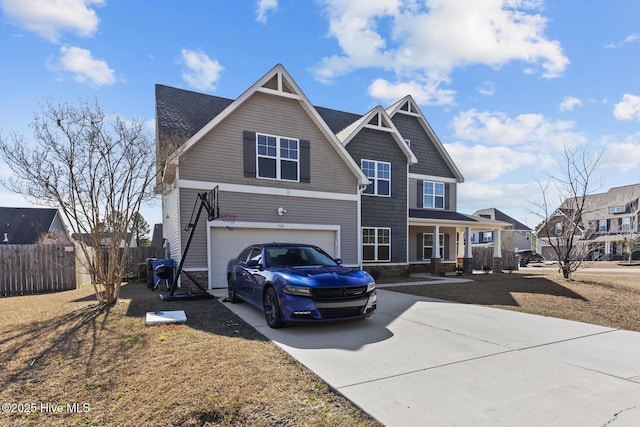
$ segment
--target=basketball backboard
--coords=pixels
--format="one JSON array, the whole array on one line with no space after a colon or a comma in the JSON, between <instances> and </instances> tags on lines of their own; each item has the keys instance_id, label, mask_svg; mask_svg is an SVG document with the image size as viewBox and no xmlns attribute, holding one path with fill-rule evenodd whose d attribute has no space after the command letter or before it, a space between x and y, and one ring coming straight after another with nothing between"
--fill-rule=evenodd
<instances>
[{"instance_id":1,"label":"basketball backboard","mask_svg":"<svg viewBox=\"0 0 640 427\"><path fill-rule=\"evenodd\" d=\"M205 207L208 213L208 220L213 221L219 217L218 186L217 186L210 191L202 194L202 200L204 201Z\"/></svg>"}]
</instances>

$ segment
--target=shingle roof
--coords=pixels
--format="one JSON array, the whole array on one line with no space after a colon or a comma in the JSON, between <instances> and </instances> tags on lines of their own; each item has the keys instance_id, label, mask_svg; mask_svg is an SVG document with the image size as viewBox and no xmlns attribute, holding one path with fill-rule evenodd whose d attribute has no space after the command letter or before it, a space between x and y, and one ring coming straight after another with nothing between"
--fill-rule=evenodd
<instances>
[{"instance_id":1,"label":"shingle roof","mask_svg":"<svg viewBox=\"0 0 640 427\"><path fill-rule=\"evenodd\" d=\"M335 134L342 130L353 123L362 118L362 115L331 109L323 107L314 107L318 113L329 127Z\"/></svg>"},{"instance_id":2,"label":"shingle roof","mask_svg":"<svg viewBox=\"0 0 640 427\"><path fill-rule=\"evenodd\" d=\"M157 84L155 88L156 92L156 115L159 143L161 148L173 138L177 138L181 144L186 141L232 103L234 100Z\"/></svg>"},{"instance_id":3,"label":"shingle roof","mask_svg":"<svg viewBox=\"0 0 640 427\"><path fill-rule=\"evenodd\" d=\"M161 146L171 138L178 138L180 142L184 142L196 133L231 104L234 100L158 84L154 87L156 91L156 112L158 133ZM338 132L362 117L362 115L321 107L314 107L333 133Z\"/></svg>"},{"instance_id":4,"label":"shingle roof","mask_svg":"<svg viewBox=\"0 0 640 427\"><path fill-rule=\"evenodd\" d=\"M473 222L477 223L480 221L467 215L456 212L450 211L440 210L418 209L409 209L409 217L413 218L434 219L452 221L458 221Z\"/></svg>"},{"instance_id":5,"label":"shingle roof","mask_svg":"<svg viewBox=\"0 0 640 427\"><path fill-rule=\"evenodd\" d=\"M24 208L0 207L0 243L17 244L34 244L38 242L44 233L47 233L50 229L57 212L56 208ZM7 241L4 242L6 235Z\"/></svg>"},{"instance_id":6,"label":"shingle roof","mask_svg":"<svg viewBox=\"0 0 640 427\"><path fill-rule=\"evenodd\" d=\"M513 225L513 230L531 230L530 228L499 210L494 208L489 208L476 211L473 215L476 215L487 218L500 221L507 222Z\"/></svg>"}]
</instances>

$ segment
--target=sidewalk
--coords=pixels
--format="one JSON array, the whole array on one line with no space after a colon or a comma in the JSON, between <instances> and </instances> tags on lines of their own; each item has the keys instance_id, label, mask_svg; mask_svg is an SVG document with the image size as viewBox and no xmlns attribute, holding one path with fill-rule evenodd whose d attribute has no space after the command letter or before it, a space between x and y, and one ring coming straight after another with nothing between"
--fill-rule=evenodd
<instances>
[{"instance_id":1,"label":"sidewalk","mask_svg":"<svg viewBox=\"0 0 640 427\"><path fill-rule=\"evenodd\" d=\"M370 319L348 322L293 326L277 330L268 327L261 312L245 304L224 304L369 414L388 426L432 425L437 426L640 426L640 333L503 310L423 298L380 289L378 295L378 310ZM224 297L227 290L215 290L216 296ZM444 280L461 280L453 277Z\"/></svg>"}]
</instances>

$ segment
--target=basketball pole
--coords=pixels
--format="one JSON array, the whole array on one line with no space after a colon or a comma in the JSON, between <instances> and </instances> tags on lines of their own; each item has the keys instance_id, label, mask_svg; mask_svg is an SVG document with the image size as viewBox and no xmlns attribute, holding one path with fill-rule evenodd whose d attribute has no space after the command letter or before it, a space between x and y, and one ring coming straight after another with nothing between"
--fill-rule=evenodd
<instances>
[{"instance_id":1,"label":"basketball pole","mask_svg":"<svg viewBox=\"0 0 640 427\"><path fill-rule=\"evenodd\" d=\"M170 293L167 295L160 295L161 299L168 301L179 299L194 299L213 298L213 296L206 291L194 278L185 271L185 275L203 292L199 293L186 293L174 294L177 283L183 268L184 263L201 214L203 209L207 204L207 192L203 193L198 193L198 198L200 201L200 205L193 223L188 224L188 226L191 230L180 261L178 269L173 279L170 289Z\"/></svg>"}]
</instances>

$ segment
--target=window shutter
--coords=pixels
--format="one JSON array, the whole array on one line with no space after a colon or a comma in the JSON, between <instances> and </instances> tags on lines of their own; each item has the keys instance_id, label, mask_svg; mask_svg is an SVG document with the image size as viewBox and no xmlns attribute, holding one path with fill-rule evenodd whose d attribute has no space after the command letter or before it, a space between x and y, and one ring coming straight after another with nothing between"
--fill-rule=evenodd
<instances>
[{"instance_id":1,"label":"window shutter","mask_svg":"<svg viewBox=\"0 0 640 427\"><path fill-rule=\"evenodd\" d=\"M310 141L306 140L300 140L300 182L305 183L310 183Z\"/></svg>"},{"instance_id":2,"label":"window shutter","mask_svg":"<svg viewBox=\"0 0 640 427\"><path fill-rule=\"evenodd\" d=\"M243 131L243 150L244 172L244 177L249 177L256 178L256 133L248 131Z\"/></svg>"},{"instance_id":3,"label":"window shutter","mask_svg":"<svg viewBox=\"0 0 640 427\"><path fill-rule=\"evenodd\" d=\"M443 255L443 259L449 259L449 245L450 237L448 234L444 234L444 242Z\"/></svg>"},{"instance_id":4,"label":"window shutter","mask_svg":"<svg viewBox=\"0 0 640 427\"><path fill-rule=\"evenodd\" d=\"M417 260L422 260L424 259L423 242L423 234L418 232L417 237Z\"/></svg>"},{"instance_id":5,"label":"window shutter","mask_svg":"<svg viewBox=\"0 0 640 427\"><path fill-rule=\"evenodd\" d=\"M424 201L423 194L423 181L418 179L417 184L417 206L418 208L422 208L424 207L423 202Z\"/></svg>"},{"instance_id":6,"label":"window shutter","mask_svg":"<svg viewBox=\"0 0 640 427\"><path fill-rule=\"evenodd\" d=\"M445 182L445 195L444 206L445 210L450 210L450 184L446 184Z\"/></svg>"}]
</instances>

